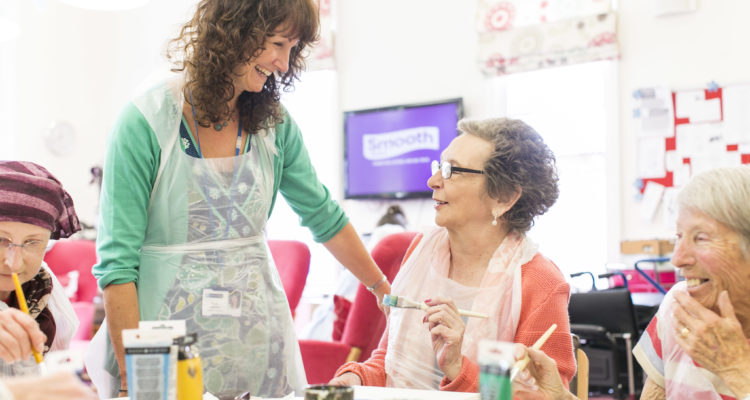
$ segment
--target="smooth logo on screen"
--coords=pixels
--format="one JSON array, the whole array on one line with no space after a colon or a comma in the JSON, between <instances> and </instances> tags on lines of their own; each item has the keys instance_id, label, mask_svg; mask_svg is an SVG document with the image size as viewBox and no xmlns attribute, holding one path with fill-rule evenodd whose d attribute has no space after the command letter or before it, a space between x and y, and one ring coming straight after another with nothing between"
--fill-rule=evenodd
<instances>
[{"instance_id":1,"label":"smooth logo on screen","mask_svg":"<svg viewBox=\"0 0 750 400\"><path fill-rule=\"evenodd\" d=\"M390 158L411 152L417 150L439 150L439 128L434 126L424 126L389 132L363 135L363 155L365 159L372 160L380 160Z\"/></svg>"}]
</instances>

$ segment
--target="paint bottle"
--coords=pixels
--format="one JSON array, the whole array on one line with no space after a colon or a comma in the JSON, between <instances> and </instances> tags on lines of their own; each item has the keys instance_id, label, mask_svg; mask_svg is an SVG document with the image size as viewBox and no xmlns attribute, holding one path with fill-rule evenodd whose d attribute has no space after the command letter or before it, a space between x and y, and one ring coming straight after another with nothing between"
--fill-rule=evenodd
<instances>
[{"instance_id":1,"label":"paint bottle","mask_svg":"<svg viewBox=\"0 0 750 400\"><path fill-rule=\"evenodd\" d=\"M512 363L512 343L483 340L479 344L479 355L478 359L480 366L479 389L481 400L512 400L512 384L510 380L510 375Z\"/></svg>"},{"instance_id":2,"label":"paint bottle","mask_svg":"<svg viewBox=\"0 0 750 400\"><path fill-rule=\"evenodd\" d=\"M192 333L178 339L178 344L179 348L177 366L177 400L201 400L203 396L203 384L202 377L201 360L194 345L197 340L197 333Z\"/></svg>"}]
</instances>

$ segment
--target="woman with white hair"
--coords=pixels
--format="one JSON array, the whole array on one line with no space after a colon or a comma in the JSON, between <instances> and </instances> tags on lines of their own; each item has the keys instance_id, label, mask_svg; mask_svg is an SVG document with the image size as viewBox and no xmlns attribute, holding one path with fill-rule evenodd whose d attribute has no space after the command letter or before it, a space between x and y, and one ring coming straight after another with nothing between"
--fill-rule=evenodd
<instances>
[{"instance_id":1,"label":"woman with white hair","mask_svg":"<svg viewBox=\"0 0 750 400\"><path fill-rule=\"evenodd\" d=\"M720 168L697 175L678 194L677 242L671 261L685 279L669 292L634 351L635 356L648 375L643 392L643 398L681 397L706 399L733 398L750 398L750 296L750 255L748 251L750 240L750 166L732 168Z\"/></svg>"},{"instance_id":2,"label":"woman with white hair","mask_svg":"<svg viewBox=\"0 0 750 400\"><path fill-rule=\"evenodd\" d=\"M679 192L678 199L677 242L671 261L685 279L668 292L655 316L634 350L634 354L648 376L642 392L642 399L686 398L701 399L750 399L750 295L750 209L747 205L750 194L750 166L714 169L697 175ZM529 369L531 375L546 398L565 399L575 397L563 389L552 360L540 351L527 350L532 362ZM522 357L524 352L519 351L518 358Z\"/></svg>"}]
</instances>

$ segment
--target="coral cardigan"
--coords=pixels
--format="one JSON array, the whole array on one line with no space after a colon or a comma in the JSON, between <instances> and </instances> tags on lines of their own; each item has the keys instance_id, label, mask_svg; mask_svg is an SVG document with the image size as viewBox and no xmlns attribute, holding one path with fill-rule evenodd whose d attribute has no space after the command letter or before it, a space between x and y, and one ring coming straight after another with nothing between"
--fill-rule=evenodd
<instances>
[{"instance_id":1,"label":"coral cardigan","mask_svg":"<svg viewBox=\"0 0 750 400\"><path fill-rule=\"evenodd\" d=\"M541 349L556 362L563 381L566 387L576 371L568 314L569 287L558 268L549 260L538 253L527 264L522 265L522 303L518 327L514 341L530 347L547 329L552 323L556 323L558 327ZM386 386L385 359L388 340L388 330L387 326L377 349L374 350L370 358L363 363L349 362L338 368L335 377L347 372L358 374L364 386ZM464 355L460 374L451 382L445 376L439 386L440 390L464 392L478 392L479 366ZM408 258L422 236L420 234L414 241L407 252L404 261Z\"/></svg>"}]
</instances>

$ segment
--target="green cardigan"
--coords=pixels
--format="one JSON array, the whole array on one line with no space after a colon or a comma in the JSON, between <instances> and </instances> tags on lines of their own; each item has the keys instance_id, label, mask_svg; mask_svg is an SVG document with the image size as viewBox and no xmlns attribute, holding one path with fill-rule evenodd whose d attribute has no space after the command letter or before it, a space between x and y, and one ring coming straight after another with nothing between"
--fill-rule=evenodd
<instances>
[{"instance_id":1,"label":"green cardigan","mask_svg":"<svg viewBox=\"0 0 750 400\"><path fill-rule=\"evenodd\" d=\"M103 173L100 214L98 229L97 250L99 261L92 269L100 287L137 281L141 245L144 241L147 224L147 211L151 193L158 171L161 152L155 133L142 114L133 103L129 103L118 118L108 142ZM332 199L330 192L318 179L303 142L300 130L288 112L284 109L284 121L275 127L276 136L275 143L273 196L269 216L279 190L300 219L300 223L312 231L315 242L327 242L348 223L348 219L338 203Z\"/></svg>"}]
</instances>

